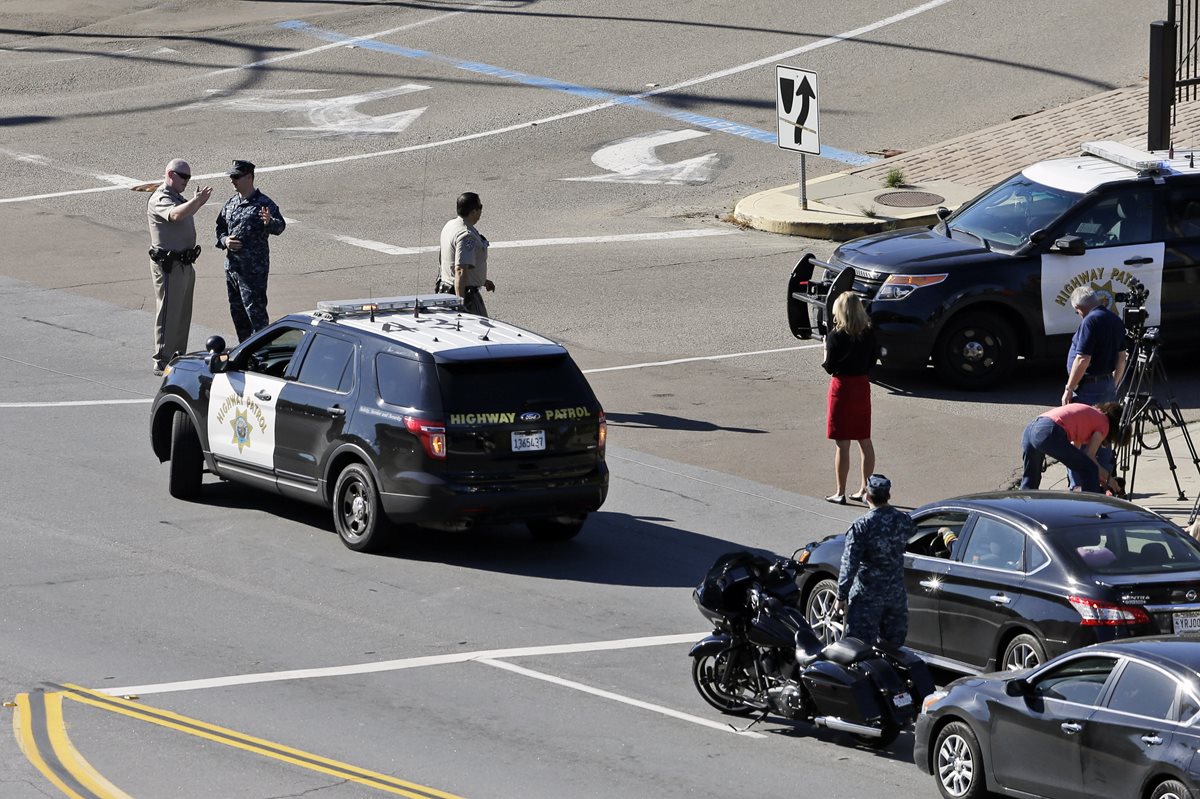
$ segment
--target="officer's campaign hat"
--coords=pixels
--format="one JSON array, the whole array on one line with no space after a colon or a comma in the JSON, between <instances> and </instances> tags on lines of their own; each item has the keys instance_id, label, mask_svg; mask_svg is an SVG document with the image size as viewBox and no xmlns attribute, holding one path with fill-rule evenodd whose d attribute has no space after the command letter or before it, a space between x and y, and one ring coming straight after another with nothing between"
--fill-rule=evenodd
<instances>
[{"instance_id":1,"label":"officer's campaign hat","mask_svg":"<svg viewBox=\"0 0 1200 799\"><path fill-rule=\"evenodd\" d=\"M245 160L235 159L232 162L232 169L226 173L231 177L240 177L249 174L254 174L255 170L255 165L251 162Z\"/></svg>"}]
</instances>

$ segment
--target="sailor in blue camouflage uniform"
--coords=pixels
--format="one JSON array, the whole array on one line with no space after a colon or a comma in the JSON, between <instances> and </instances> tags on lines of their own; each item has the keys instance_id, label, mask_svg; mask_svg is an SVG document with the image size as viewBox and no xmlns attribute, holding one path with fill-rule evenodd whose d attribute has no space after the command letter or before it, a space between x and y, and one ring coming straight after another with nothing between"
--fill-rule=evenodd
<instances>
[{"instance_id":1,"label":"sailor in blue camouflage uniform","mask_svg":"<svg viewBox=\"0 0 1200 799\"><path fill-rule=\"evenodd\" d=\"M844 637L854 637L870 644L878 638L896 645L903 644L907 634L908 623L907 614L908 606L904 580L904 554L907 543L917 529L909 514L890 506L891 481L882 475L872 473L867 481L865 498L871 509L851 525L846 535L838 583L838 606L846 609Z\"/></svg>"},{"instance_id":2,"label":"sailor in blue camouflage uniform","mask_svg":"<svg viewBox=\"0 0 1200 799\"><path fill-rule=\"evenodd\" d=\"M230 311L239 342L268 325L267 300L267 285L269 269L269 252L268 235L280 235L287 226L277 205L254 186L255 164L244 160L233 160L233 167L228 173L237 194L228 200L218 215L216 225L217 247L226 250L225 270Z\"/></svg>"}]
</instances>

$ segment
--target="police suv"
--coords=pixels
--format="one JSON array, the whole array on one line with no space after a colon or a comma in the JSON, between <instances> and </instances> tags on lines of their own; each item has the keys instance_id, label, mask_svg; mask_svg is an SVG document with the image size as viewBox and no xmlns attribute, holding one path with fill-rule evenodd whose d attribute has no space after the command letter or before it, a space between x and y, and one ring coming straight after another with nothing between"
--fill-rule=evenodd
<instances>
[{"instance_id":1,"label":"police suv","mask_svg":"<svg viewBox=\"0 0 1200 799\"><path fill-rule=\"evenodd\" d=\"M1076 287L1087 284L1110 298L1110 308L1121 315L1126 298L1146 297L1136 316L1148 327L1158 327L1167 346L1200 343L1200 153L1145 152L1113 142L1084 143L1081 156L1034 163L953 212L939 209L940 222L931 228L911 228L862 237L839 246L826 264L807 253L794 270L788 283L788 315L791 332L801 339L824 333L834 297L850 288L866 299L886 368L923 368L931 359L944 380L963 388L996 386L1011 371L1020 355L1033 360L1064 355L1079 321L1068 298Z\"/></svg>"},{"instance_id":2,"label":"police suv","mask_svg":"<svg viewBox=\"0 0 1200 799\"><path fill-rule=\"evenodd\" d=\"M151 412L151 442L158 459L170 462L169 492L177 498L194 498L202 491L202 472L333 509L334 526L347 547L362 552L384 545L389 521L458 530L477 523L520 521L539 539L568 539L580 532L587 514L603 505L608 489L605 415L589 384L564 347L527 330L462 311L460 298L443 294L386 299L320 302L316 311L285 316L227 353L221 337L209 338L208 352L178 357L168 367Z\"/></svg>"}]
</instances>

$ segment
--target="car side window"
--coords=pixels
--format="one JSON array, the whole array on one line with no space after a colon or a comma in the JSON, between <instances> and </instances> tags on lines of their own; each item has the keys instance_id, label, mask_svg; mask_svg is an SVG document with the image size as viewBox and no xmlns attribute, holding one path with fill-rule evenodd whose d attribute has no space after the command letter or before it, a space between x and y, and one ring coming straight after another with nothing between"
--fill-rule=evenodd
<instances>
[{"instance_id":1,"label":"car side window","mask_svg":"<svg viewBox=\"0 0 1200 799\"><path fill-rule=\"evenodd\" d=\"M1191 719L1198 713L1200 713L1200 703L1194 695L1185 690L1181 690L1179 697L1178 710L1176 714L1176 719L1180 721L1187 721Z\"/></svg>"},{"instance_id":2,"label":"car side window","mask_svg":"<svg viewBox=\"0 0 1200 799\"><path fill-rule=\"evenodd\" d=\"M299 370L297 381L304 384L339 392L349 391L353 384L355 347L353 343L342 339L318 333L310 345Z\"/></svg>"},{"instance_id":3,"label":"car side window","mask_svg":"<svg viewBox=\"0 0 1200 799\"><path fill-rule=\"evenodd\" d=\"M917 529L906 545L905 553L941 558L951 558L967 518L967 513L947 511L917 518L915 521Z\"/></svg>"},{"instance_id":4,"label":"car side window","mask_svg":"<svg viewBox=\"0 0 1200 799\"><path fill-rule=\"evenodd\" d=\"M1178 688L1177 682L1166 674L1145 664L1135 661L1128 661L1120 674L1107 703L1108 709L1142 716L1165 720L1172 717L1171 713Z\"/></svg>"},{"instance_id":5,"label":"car side window","mask_svg":"<svg viewBox=\"0 0 1200 799\"><path fill-rule=\"evenodd\" d=\"M257 373L279 378L283 378L299 346L307 334L306 330L300 328L284 327L255 342L239 356L239 365L244 371Z\"/></svg>"},{"instance_id":6,"label":"car side window","mask_svg":"<svg viewBox=\"0 0 1200 799\"><path fill-rule=\"evenodd\" d=\"M1200 237L1200 186L1190 186L1172 190L1167 196L1166 225L1167 234L1170 239L1186 239Z\"/></svg>"},{"instance_id":7,"label":"car side window","mask_svg":"<svg viewBox=\"0 0 1200 799\"><path fill-rule=\"evenodd\" d=\"M1106 682L1117 663L1115 658L1103 656L1091 656L1071 659L1039 675L1032 684L1033 695L1045 699L1054 699L1088 705L1096 705Z\"/></svg>"},{"instance_id":8,"label":"car side window","mask_svg":"<svg viewBox=\"0 0 1200 799\"><path fill-rule=\"evenodd\" d=\"M1025 558L1025 534L1007 523L981 515L974 524L962 557L964 563L1011 571L1023 571Z\"/></svg>"},{"instance_id":9,"label":"car side window","mask_svg":"<svg viewBox=\"0 0 1200 799\"><path fill-rule=\"evenodd\" d=\"M424 400L423 377L421 362L390 353L384 352L377 355L375 361L378 393L381 399L390 404L408 408L417 408L427 404Z\"/></svg>"},{"instance_id":10,"label":"car side window","mask_svg":"<svg viewBox=\"0 0 1200 799\"><path fill-rule=\"evenodd\" d=\"M1147 243L1152 237L1153 201L1152 188L1130 186L1104 195L1073 214L1068 220L1063 230L1063 235L1080 237L1089 249Z\"/></svg>"}]
</instances>

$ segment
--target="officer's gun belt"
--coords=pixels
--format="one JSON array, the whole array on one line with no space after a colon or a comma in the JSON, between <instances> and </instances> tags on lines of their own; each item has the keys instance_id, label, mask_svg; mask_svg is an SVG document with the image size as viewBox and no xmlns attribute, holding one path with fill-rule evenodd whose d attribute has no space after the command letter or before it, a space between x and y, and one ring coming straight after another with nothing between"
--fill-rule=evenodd
<instances>
[{"instance_id":1,"label":"officer's gun belt","mask_svg":"<svg viewBox=\"0 0 1200 799\"><path fill-rule=\"evenodd\" d=\"M148 253L152 261L161 266L168 269L177 264L190 265L196 261L202 248L198 245L190 249L184 250L168 250L160 248L151 248Z\"/></svg>"}]
</instances>

